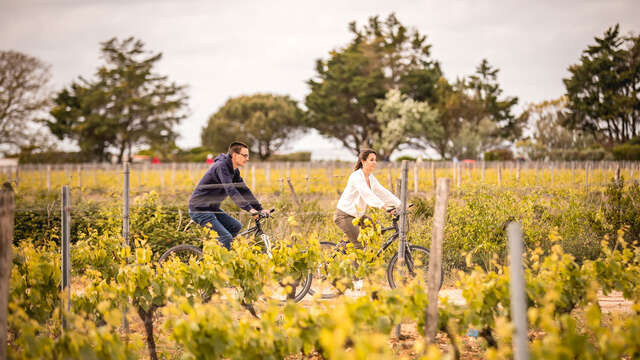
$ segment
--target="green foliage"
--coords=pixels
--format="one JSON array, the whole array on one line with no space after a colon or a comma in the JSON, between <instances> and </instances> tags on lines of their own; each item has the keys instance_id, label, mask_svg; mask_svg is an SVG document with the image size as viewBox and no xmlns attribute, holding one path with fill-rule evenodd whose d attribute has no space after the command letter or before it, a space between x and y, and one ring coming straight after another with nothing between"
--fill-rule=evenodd
<instances>
[{"instance_id":1,"label":"green foliage","mask_svg":"<svg viewBox=\"0 0 640 360\"><path fill-rule=\"evenodd\" d=\"M628 143L623 144L612 147L612 153L616 160L625 160L636 161L640 160L640 145L635 145Z\"/></svg>"},{"instance_id":2,"label":"green foliage","mask_svg":"<svg viewBox=\"0 0 640 360\"><path fill-rule=\"evenodd\" d=\"M174 128L185 116L183 112L187 98L184 92L185 87L168 82L168 77L153 73L153 68L162 57L162 53L148 54L143 42L130 37L122 41L114 38L102 43L101 51L106 63L97 69L95 81L81 78L60 92L54 99L55 104L50 112L54 119L46 122L52 133L60 139L70 138L77 141L82 151L96 160L107 160L108 148L113 147L118 149L119 160L122 161L126 150L132 156L132 147L139 145L149 145L160 149L173 146L177 135Z\"/></svg>"},{"instance_id":3,"label":"green foliage","mask_svg":"<svg viewBox=\"0 0 640 360\"><path fill-rule=\"evenodd\" d=\"M519 100L515 97L501 98L503 92L497 81L498 69L493 68L485 58L476 69L476 73L466 78L458 80L454 83L450 83L443 77L438 80L435 89L435 99L434 106L439 115L436 121L436 126L433 130L416 134L426 145L436 150L442 158L451 158L455 156L462 158L478 158L483 151L498 146L505 140L511 141L520 137L527 114L517 117L510 113Z\"/></svg>"},{"instance_id":4,"label":"green foliage","mask_svg":"<svg viewBox=\"0 0 640 360\"><path fill-rule=\"evenodd\" d=\"M303 162L307 162L311 161L311 152L302 151L298 152L284 154L274 154L270 156L269 161L282 161Z\"/></svg>"},{"instance_id":5,"label":"green foliage","mask_svg":"<svg viewBox=\"0 0 640 360\"><path fill-rule=\"evenodd\" d=\"M543 160L548 157L551 160L584 160L584 152L594 145L595 141L592 135L575 129L569 129L564 127L569 111L567 107L567 98L563 96L557 99L551 100L529 105L526 111L533 133L530 139L526 139L518 142L517 147L522 150L529 159L534 160Z\"/></svg>"},{"instance_id":6,"label":"green foliage","mask_svg":"<svg viewBox=\"0 0 640 360\"><path fill-rule=\"evenodd\" d=\"M11 272L11 278L9 298L9 302L20 308L27 317L37 322L42 323L50 319L54 310L59 304L59 286L61 282L60 249L52 242L37 246L30 242L24 241L13 248L14 257Z\"/></svg>"},{"instance_id":7,"label":"green foliage","mask_svg":"<svg viewBox=\"0 0 640 360\"><path fill-rule=\"evenodd\" d=\"M608 185L605 194L607 200L603 209L606 231L612 238L619 229L626 229L625 235L625 239L628 243L635 244L640 244L640 185L636 182L626 186L622 176L618 182L614 181Z\"/></svg>"},{"instance_id":8,"label":"green foliage","mask_svg":"<svg viewBox=\"0 0 640 360\"><path fill-rule=\"evenodd\" d=\"M120 266L123 261L121 251L124 246L124 241L121 237L112 235L108 233L99 234L97 230L90 229L85 233L80 233L77 242L71 246L71 268L74 273L82 274L86 271L98 271L104 279L113 279L117 273Z\"/></svg>"},{"instance_id":9,"label":"green foliage","mask_svg":"<svg viewBox=\"0 0 640 360\"><path fill-rule=\"evenodd\" d=\"M178 207L164 206L159 200L159 195L155 191L151 191L134 199L132 206L130 217L131 225L131 235L132 239L144 240L156 255L160 254L169 248L179 244L187 243L197 245L201 245L201 239L203 238L204 230L201 226L189 226L190 219L186 208ZM185 231L188 227L189 231Z\"/></svg>"},{"instance_id":10,"label":"green foliage","mask_svg":"<svg viewBox=\"0 0 640 360\"><path fill-rule=\"evenodd\" d=\"M403 94L397 89L392 89L387 92L384 99L376 100L375 116L378 122L378 126L382 129L380 133L372 135L372 145L384 157L390 157L391 153L401 145L411 143L411 139L417 133L430 133L435 131L437 112L426 102L415 101Z\"/></svg>"},{"instance_id":11,"label":"green foliage","mask_svg":"<svg viewBox=\"0 0 640 360\"><path fill-rule=\"evenodd\" d=\"M435 83L441 76L439 64L430 57L430 45L426 43L426 38L416 30L410 30L401 24L393 13L382 22L378 16L370 17L367 24L359 30L355 22L351 23L349 28L353 36L352 40L342 48L331 51L327 60L317 60L315 77L307 81L311 91L304 101L308 110L306 121L307 126L318 130L320 134L338 139L346 147L356 153L362 148L373 146L376 141L383 140L387 122L375 114L378 100L384 99L388 91L395 88L417 102L423 102L433 100ZM378 154L383 159L388 159L395 148L392 143Z\"/></svg>"},{"instance_id":12,"label":"green foliage","mask_svg":"<svg viewBox=\"0 0 640 360\"><path fill-rule=\"evenodd\" d=\"M484 160L487 161L506 161L513 160L514 158L513 152L509 149L494 149L496 150L491 150L484 153Z\"/></svg>"},{"instance_id":13,"label":"green foliage","mask_svg":"<svg viewBox=\"0 0 640 360\"><path fill-rule=\"evenodd\" d=\"M70 152L50 150L46 150L44 151L33 152L27 151L21 151L19 155L19 164L26 164L31 163L38 164L58 164L81 163L89 162L91 159L90 155L83 152Z\"/></svg>"},{"instance_id":14,"label":"green foliage","mask_svg":"<svg viewBox=\"0 0 640 360\"><path fill-rule=\"evenodd\" d=\"M581 130L593 134L597 141L606 146L610 146L623 143L636 136L640 135L640 100L637 96L637 89L640 82L640 36L620 36L619 24L606 30L602 37L595 37L596 44L590 45L582 53L579 63L569 66L571 76L563 81L565 85L569 102L567 107L572 111L562 123L569 128Z\"/></svg>"},{"instance_id":15,"label":"green foliage","mask_svg":"<svg viewBox=\"0 0 640 360\"><path fill-rule=\"evenodd\" d=\"M210 117L207 124L202 131L201 138L203 146L212 149L217 152L226 152L229 145L232 141L241 141L248 145L251 153L258 156L259 160L266 160L283 145L294 137L301 128L303 115L296 102L288 96L281 96L270 94L256 94L254 95L231 98L214 114Z\"/></svg>"}]
</instances>

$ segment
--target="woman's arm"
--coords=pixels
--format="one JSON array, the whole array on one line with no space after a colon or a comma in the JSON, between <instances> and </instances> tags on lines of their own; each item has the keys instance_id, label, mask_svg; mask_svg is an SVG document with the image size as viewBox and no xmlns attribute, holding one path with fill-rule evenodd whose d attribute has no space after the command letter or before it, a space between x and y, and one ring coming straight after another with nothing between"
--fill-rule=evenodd
<instances>
[{"instance_id":1,"label":"woman's arm","mask_svg":"<svg viewBox=\"0 0 640 360\"><path fill-rule=\"evenodd\" d=\"M398 207L401 205L401 201L395 195L380 184L374 176L371 176L370 179L372 191L379 198L383 201L385 206L389 206Z\"/></svg>"}]
</instances>

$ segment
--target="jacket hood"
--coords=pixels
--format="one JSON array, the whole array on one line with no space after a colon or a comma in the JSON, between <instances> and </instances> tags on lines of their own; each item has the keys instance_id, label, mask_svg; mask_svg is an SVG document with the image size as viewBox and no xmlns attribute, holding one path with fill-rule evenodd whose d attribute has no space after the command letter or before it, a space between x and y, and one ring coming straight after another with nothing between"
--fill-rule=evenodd
<instances>
[{"instance_id":1,"label":"jacket hood","mask_svg":"<svg viewBox=\"0 0 640 360\"><path fill-rule=\"evenodd\" d=\"M226 153L222 153L215 157L214 162L215 163L219 163L217 162L224 163L233 171L234 170L233 167L232 159L231 155L225 154Z\"/></svg>"},{"instance_id":2,"label":"jacket hood","mask_svg":"<svg viewBox=\"0 0 640 360\"><path fill-rule=\"evenodd\" d=\"M223 161L231 161L231 157L227 154L221 153L215 157L214 162Z\"/></svg>"}]
</instances>

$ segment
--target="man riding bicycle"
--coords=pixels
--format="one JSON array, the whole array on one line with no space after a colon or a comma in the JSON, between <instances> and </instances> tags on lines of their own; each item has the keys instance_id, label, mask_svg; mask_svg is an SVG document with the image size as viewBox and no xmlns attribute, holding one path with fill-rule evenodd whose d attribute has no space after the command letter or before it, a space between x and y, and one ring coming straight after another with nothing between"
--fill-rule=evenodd
<instances>
[{"instance_id":1,"label":"man riding bicycle","mask_svg":"<svg viewBox=\"0 0 640 360\"><path fill-rule=\"evenodd\" d=\"M193 221L204 227L214 230L218 235L218 241L229 250L232 239L238 234L242 227L241 223L223 211L219 206L228 195L241 209L248 211L256 218L262 213L268 215L269 211L264 209L241 178L239 168L244 166L249 158L249 150L246 144L239 142L234 142L229 145L228 154L219 154L214 160L213 164L204 175L195 188L189 200L189 215Z\"/></svg>"}]
</instances>

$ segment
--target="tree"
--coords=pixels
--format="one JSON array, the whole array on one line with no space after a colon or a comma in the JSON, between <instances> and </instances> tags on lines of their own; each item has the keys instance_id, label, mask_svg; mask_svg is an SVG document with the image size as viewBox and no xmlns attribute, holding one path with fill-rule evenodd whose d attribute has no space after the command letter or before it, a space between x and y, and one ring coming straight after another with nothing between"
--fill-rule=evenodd
<instances>
[{"instance_id":1,"label":"tree","mask_svg":"<svg viewBox=\"0 0 640 360\"><path fill-rule=\"evenodd\" d=\"M81 149L92 154L95 159L102 160L107 156L109 147L117 149L119 161L123 161L125 153L132 154L132 147L138 145L147 145L157 147L163 144L174 143L177 135L174 129L185 116L186 101L185 86L180 86L168 81L168 77L154 73L152 68L162 57L161 53L152 54L145 50L143 42L130 37L122 41L113 38L101 44L101 53L106 63L98 68L95 80L88 80L81 77L67 89L63 89L55 98L55 105L50 113L54 118L46 124L59 139L68 138L77 140Z\"/></svg>"},{"instance_id":2,"label":"tree","mask_svg":"<svg viewBox=\"0 0 640 360\"><path fill-rule=\"evenodd\" d=\"M458 79L451 85L443 76L437 82L434 88L434 106L438 113L435 130L416 134L425 146L435 149L442 158L477 158L485 151L517 138L521 136L522 128L526 118L526 114L517 117L512 114L512 108L519 102L516 97L502 97L502 90L497 81L497 75L499 70L492 67L487 60L483 60L476 69L476 73L466 78Z\"/></svg>"},{"instance_id":3,"label":"tree","mask_svg":"<svg viewBox=\"0 0 640 360\"><path fill-rule=\"evenodd\" d=\"M508 97L500 98L503 92L497 81L498 69L491 66L486 59L483 59L476 69L476 74L469 76L467 88L471 91L471 97L482 105L482 111L474 120L477 125L482 118L488 118L495 126L495 133L491 134L493 137L508 140L515 140L521 136L526 117L517 117L511 112L513 107L518 103L518 97Z\"/></svg>"},{"instance_id":4,"label":"tree","mask_svg":"<svg viewBox=\"0 0 640 360\"><path fill-rule=\"evenodd\" d=\"M303 114L295 101L286 96L281 96L270 94L256 94L249 96L242 96L230 99L214 114L210 118L201 135L202 145L215 151L226 152L229 145L232 141L241 141L247 144L251 152L257 155L261 160L265 160L296 135L302 129L303 121Z\"/></svg>"},{"instance_id":5,"label":"tree","mask_svg":"<svg viewBox=\"0 0 640 360\"><path fill-rule=\"evenodd\" d=\"M562 124L566 121L569 111L567 107L567 98L563 96L559 98L529 105L526 111L529 118L529 126L532 136L517 143L517 147L523 150L530 159L543 159L551 156L555 153L565 152L569 150L574 151L578 151L594 145L594 140L592 136L579 130L565 128Z\"/></svg>"},{"instance_id":6,"label":"tree","mask_svg":"<svg viewBox=\"0 0 640 360\"><path fill-rule=\"evenodd\" d=\"M416 101L403 94L397 89L392 89L387 93L385 98L380 100L376 100L377 105L375 111L375 116L379 124L381 124L382 132L373 136L372 143L373 146L381 156L390 156L391 152L402 144L411 144L415 133L428 133L436 130L435 120L437 116L437 111L431 108L427 102Z\"/></svg>"},{"instance_id":7,"label":"tree","mask_svg":"<svg viewBox=\"0 0 640 360\"><path fill-rule=\"evenodd\" d=\"M311 91L304 101L308 110L306 120L307 126L318 130L320 134L340 140L344 146L356 153L363 147L372 147L375 140L385 132L384 125L377 118L375 112L377 104L376 100L384 99L389 90L397 89L417 101L429 101L434 97L436 79L441 77L440 65L430 57L430 45L426 43L426 38L416 30L409 30L400 23L393 13L382 23L377 16L369 18L369 23L359 30L354 21L348 26L354 37L349 44L341 49L331 51L328 60L318 60L316 64L316 76L308 81ZM382 159L388 159L395 148L391 148L380 154Z\"/></svg>"},{"instance_id":8,"label":"tree","mask_svg":"<svg viewBox=\"0 0 640 360\"><path fill-rule=\"evenodd\" d=\"M16 51L0 51L0 144L15 147L23 145L22 141L28 136L28 125L40 111L45 109L49 101L46 86L50 78L49 66L36 58Z\"/></svg>"},{"instance_id":9,"label":"tree","mask_svg":"<svg viewBox=\"0 0 640 360\"><path fill-rule=\"evenodd\" d=\"M595 37L596 44L588 46L581 55L580 62L569 67L570 77L563 80L567 91L569 114L562 123L569 128L590 132L601 145L608 147L622 143L640 134L640 36L632 36L624 37L619 34L619 24L614 27L607 29L602 37Z\"/></svg>"}]
</instances>

